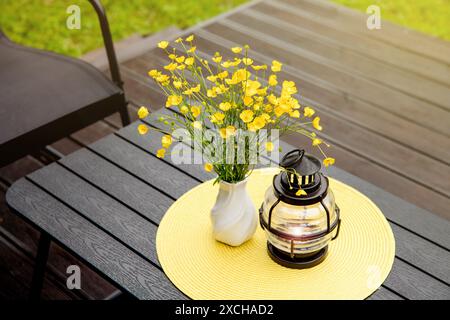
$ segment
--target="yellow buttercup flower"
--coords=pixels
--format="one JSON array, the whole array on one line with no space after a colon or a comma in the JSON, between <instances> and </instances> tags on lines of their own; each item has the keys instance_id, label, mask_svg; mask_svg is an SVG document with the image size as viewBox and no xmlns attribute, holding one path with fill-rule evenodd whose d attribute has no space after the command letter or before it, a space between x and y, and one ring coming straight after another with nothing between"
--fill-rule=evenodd
<instances>
[{"instance_id":1,"label":"yellow buttercup flower","mask_svg":"<svg viewBox=\"0 0 450 320\"><path fill-rule=\"evenodd\" d=\"M171 71L175 70L177 66L177 63L171 63L169 64L165 66L164 65L164 69Z\"/></svg>"},{"instance_id":2,"label":"yellow buttercup flower","mask_svg":"<svg viewBox=\"0 0 450 320\"><path fill-rule=\"evenodd\" d=\"M201 111L201 107L199 106L192 106L190 110L191 110L191 112L194 117L195 118L196 118L200 115Z\"/></svg>"},{"instance_id":3,"label":"yellow buttercup flower","mask_svg":"<svg viewBox=\"0 0 450 320\"><path fill-rule=\"evenodd\" d=\"M296 192L296 196L298 196L307 195L306 191L302 190L304 189L300 189Z\"/></svg>"},{"instance_id":4,"label":"yellow buttercup flower","mask_svg":"<svg viewBox=\"0 0 450 320\"><path fill-rule=\"evenodd\" d=\"M231 79L227 79L226 82L227 84L232 85L237 84L243 81L244 81L250 77L250 73L244 69L240 69L233 73L233 74Z\"/></svg>"},{"instance_id":5,"label":"yellow buttercup flower","mask_svg":"<svg viewBox=\"0 0 450 320\"><path fill-rule=\"evenodd\" d=\"M217 76L219 79L223 79L227 77L229 73L227 72L229 71L224 70L226 71L222 71L222 72L217 74Z\"/></svg>"},{"instance_id":6,"label":"yellow buttercup flower","mask_svg":"<svg viewBox=\"0 0 450 320\"><path fill-rule=\"evenodd\" d=\"M276 86L278 84L277 80L277 76L274 74L273 74L269 76L268 81L269 86Z\"/></svg>"},{"instance_id":7,"label":"yellow buttercup flower","mask_svg":"<svg viewBox=\"0 0 450 320\"><path fill-rule=\"evenodd\" d=\"M188 53L192 53L195 52L196 48L196 46L194 46L187 50Z\"/></svg>"},{"instance_id":8,"label":"yellow buttercup flower","mask_svg":"<svg viewBox=\"0 0 450 320\"><path fill-rule=\"evenodd\" d=\"M243 58L242 61L245 65L252 65L253 61L251 58Z\"/></svg>"},{"instance_id":9,"label":"yellow buttercup flower","mask_svg":"<svg viewBox=\"0 0 450 320\"><path fill-rule=\"evenodd\" d=\"M194 121L192 124L195 129L202 129L202 123L199 121Z\"/></svg>"},{"instance_id":10,"label":"yellow buttercup flower","mask_svg":"<svg viewBox=\"0 0 450 320\"><path fill-rule=\"evenodd\" d=\"M178 57L174 54L172 53L167 56L172 60L174 60Z\"/></svg>"},{"instance_id":11,"label":"yellow buttercup flower","mask_svg":"<svg viewBox=\"0 0 450 320\"><path fill-rule=\"evenodd\" d=\"M300 114L298 110L293 110L295 111L292 111L289 113L290 117L295 118L299 118L300 116Z\"/></svg>"},{"instance_id":12,"label":"yellow buttercup flower","mask_svg":"<svg viewBox=\"0 0 450 320\"><path fill-rule=\"evenodd\" d=\"M281 71L282 63L281 63L278 61L277 60L273 60L272 63L271 69L273 72L277 72Z\"/></svg>"},{"instance_id":13,"label":"yellow buttercup flower","mask_svg":"<svg viewBox=\"0 0 450 320\"><path fill-rule=\"evenodd\" d=\"M230 125L225 128L223 128L219 129L219 133L220 135L223 139L227 139L227 138L236 134L236 128L234 126Z\"/></svg>"},{"instance_id":14,"label":"yellow buttercup flower","mask_svg":"<svg viewBox=\"0 0 450 320\"><path fill-rule=\"evenodd\" d=\"M282 86L282 91L281 95L284 96L291 95L297 93L297 89L295 83L292 81L283 81Z\"/></svg>"},{"instance_id":15,"label":"yellow buttercup flower","mask_svg":"<svg viewBox=\"0 0 450 320\"><path fill-rule=\"evenodd\" d=\"M261 114L261 116L267 121L271 120L270 119L270 115L266 113Z\"/></svg>"},{"instance_id":16,"label":"yellow buttercup flower","mask_svg":"<svg viewBox=\"0 0 450 320\"><path fill-rule=\"evenodd\" d=\"M250 106L253 102L253 98L249 96L245 96L243 100L244 105L246 106Z\"/></svg>"},{"instance_id":17,"label":"yellow buttercup flower","mask_svg":"<svg viewBox=\"0 0 450 320\"><path fill-rule=\"evenodd\" d=\"M241 52L242 50L242 48L240 47L235 47L231 48L231 50L232 52L237 54Z\"/></svg>"},{"instance_id":18,"label":"yellow buttercup flower","mask_svg":"<svg viewBox=\"0 0 450 320\"><path fill-rule=\"evenodd\" d=\"M197 93L199 92L201 88L200 84L199 84L196 86L191 88L192 92Z\"/></svg>"},{"instance_id":19,"label":"yellow buttercup flower","mask_svg":"<svg viewBox=\"0 0 450 320\"><path fill-rule=\"evenodd\" d=\"M210 172L213 170L213 165L210 163L205 163L204 168L205 171Z\"/></svg>"},{"instance_id":20,"label":"yellow buttercup flower","mask_svg":"<svg viewBox=\"0 0 450 320\"><path fill-rule=\"evenodd\" d=\"M179 64L177 67L178 70L184 70L186 66L183 64Z\"/></svg>"},{"instance_id":21,"label":"yellow buttercup flower","mask_svg":"<svg viewBox=\"0 0 450 320\"><path fill-rule=\"evenodd\" d=\"M209 89L207 91L207 96L209 97L213 97L211 98L217 97L217 94L215 90Z\"/></svg>"},{"instance_id":22,"label":"yellow buttercup flower","mask_svg":"<svg viewBox=\"0 0 450 320\"><path fill-rule=\"evenodd\" d=\"M274 94L270 94L267 98L270 103L274 105L278 105L278 100Z\"/></svg>"},{"instance_id":23,"label":"yellow buttercup flower","mask_svg":"<svg viewBox=\"0 0 450 320\"><path fill-rule=\"evenodd\" d=\"M262 102L257 102L252 105L254 106L252 106L255 111L258 111L260 108L262 104L260 103Z\"/></svg>"},{"instance_id":24,"label":"yellow buttercup flower","mask_svg":"<svg viewBox=\"0 0 450 320\"><path fill-rule=\"evenodd\" d=\"M217 80L217 76L211 75L212 76L208 76L207 79L208 80L212 82L216 82Z\"/></svg>"},{"instance_id":25,"label":"yellow buttercup flower","mask_svg":"<svg viewBox=\"0 0 450 320\"><path fill-rule=\"evenodd\" d=\"M162 146L165 148L169 148L172 143L172 137L169 135L164 135L161 139Z\"/></svg>"},{"instance_id":26,"label":"yellow buttercup flower","mask_svg":"<svg viewBox=\"0 0 450 320\"><path fill-rule=\"evenodd\" d=\"M234 126L230 125L226 127L227 131L227 134L230 135L235 135L236 133L236 128Z\"/></svg>"},{"instance_id":27,"label":"yellow buttercup flower","mask_svg":"<svg viewBox=\"0 0 450 320\"><path fill-rule=\"evenodd\" d=\"M253 123L254 127L258 130L263 128L266 124L266 120L265 117L261 116L259 116L254 118Z\"/></svg>"},{"instance_id":28,"label":"yellow buttercup flower","mask_svg":"<svg viewBox=\"0 0 450 320\"><path fill-rule=\"evenodd\" d=\"M181 57L177 57L176 56L175 61L179 63L183 63L185 59L185 56L179 56Z\"/></svg>"},{"instance_id":29,"label":"yellow buttercup flower","mask_svg":"<svg viewBox=\"0 0 450 320\"><path fill-rule=\"evenodd\" d=\"M245 85L245 95L248 96L252 96L256 94L257 94L258 90L261 86L261 84L259 81L253 80L248 79L243 85Z\"/></svg>"},{"instance_id":30,"label":"yellow buttercup flower","mask_svg":"<svg viewBox=\"0 0 450 320\"><path fill-rule=\"evenodd\" d=\"M267 65L252 65L251 67L256 71L262 70L266 70L267 69Z\"/></svg>"},{"instance_id":31,"label":"yellow buttercup flower","mask_svg":"<svg viewBox=\"0 0 450 320\"><path fill-rule=\"evenodd\" d=\"M145 106L141 106L138 110L138 112L137 113L139 118L142 119L148 116L149 115L149 111L148 110Z\"/></svg>"},{"instance_id":32,"label":"yellow buttercup flower","mask_svg":"<svg viewBox=\"0 0 450 320\"><path fill-rule=\"evenodd\" d=\"M191 35L187 37L186 40L188 42L192 42L194 39L194 35Z\"/></svg>"},{"instance_id":33,"label":"yellow buttercup flower","mask_svg":"<svg viewBox=\"0 0 450 320\"><path fill-rule=\"evenodd\" d=\"M158 75L158 71L155 69L153 69L149 71L148 74L148 75L152 77L156 77Z\"/></svg>"},{"instance_id":34,"label":"yellow buttercup flower","mask_svg":"<svg viewBox=\"0 0 450 320\"><path fill-rule=\"evenodd\" d=\"M189 89L185 89L187 90L183 91L183 95L184 94L189 96L193 94L193 92L191 88Z\"/></svg>"},{"instance_id":35,"label":"yellow buttercup flower","mask_svg":"<svg viewBox=\"0 0 450 320\"><path fill-rule=\"evenodd\" d=\"M268 152L272 152L274 148L274 146L273 142L266 142L265 144L265 148Z\"/></svg>"},{"instance_id":36,"label":"yellow buttercup flower","mask_svg":"<svg viewBox=\"0 0 450 320\"><path fill-rule=\"evenodd\" d=\"M157 157L160 158L164 158L166 150L163 148L159 149L157 151Z\"/></svg>"},{"instance_id":37,"label":"yellow buttercup flower","mask_svg":"<svg viewBox=\"0 0 450 320\"><path fill-rule=\"evenodd\" d=\"M222 139L226 139L227 138L226 129L227 128L221 128L220 130L219 128L219 133Z\"/></svg>"},{"instance_id":38,"label":"yellow buttercup flower","mask_svg":"<svg viewBox=\"0 0 450 320\"><path fill-rule=\"evenodd\" d=\"M158 43L158 47L162 49L166 49L169 44L169 42L167 41L162 41Z\"/></svg>"},{"instance_id":39,"label":"yellow buttercup flower","mask_svg":"<svg viewBox=\"0 0 450 320\"><path fill-rule=\"evenodd\" d=\"M276 107L275 109L274 107L274 112L277 118L284 114L286 111L281 107Z\"/></svg>"},{"instance_id":40,"label":"yellow buttercup flower","mask_svg":"<svg viewBox=\"0 0 450 320\"><path fill-rule=\"evenodd\" d=\"M249 131L256 132L257 130L253 122L249 123L247 123L247 128Z\"/></svg>"},{"instance_id":41,"label":"yellow buttercup flower","mask_svg":"<svg viewBox=\"0 0 450 320\"><path fill-rule=\"evenodd\" d=\"M175 95L171 95L167 97L166 106L167 107L179 105L182 101L182 97L180 96Z\"/></svg>"},{"instance_id":42,"label":"yellow buttercup flower","mask_svg":"<svg viewBox=\"0 0 450 320\"><path fill-rule=\"evenodd\" d=\"M219 104L219 108L223 111L228 111L231 107L231 106L230 102L223 102Z\"/></svg>"},{"instance_id":43,"label":"yellow buttercup flower","mask_svg":"<svg viewBox=\"0 0 450 320\"><path fill-rule=\"evenodd\" d=\"M147 126L143 124L139 124L141 125L138 125L137 129L139 134L144 135L149 131L147 130L149 130Z\"/></svg>"},{"instance_id":44,"label":"yellow buttercup flower","mask_svg":"<svg viewBox=\"0 0 450 320\"><path fill-rule=\"evenodd\" d=\"M170 80L170 77L168 75L164 74L161 74L157 76L155 80L160 83L162 83L166 82Z\"/></svg>"},{"instance_id":45,"label":"yellow buttercup flower","mask_svg":"<svg viewBox=\"0 0 450 320\"><path fill-rule=\"evenodd\" d=\"M182 86L182 82L180 81L173 81L173 84L175 88L180 89Z\"/></svg>"},{"instance_id":46,"label":"yellow buttercup flower","mask_svg":"<svg viewBox=\"0 0 450 320\"><path fill-rule=\"evenodd\" d=\"M322 140L318 138L314 138L312 142L313 147L314 146L317 146L321 144L323 142Z\"/></svg>"},{"instance_id":47,"label":"yellow buttercup flower","mask_svg":"<svg viewBox=\"0 0 450 320\"><path fill-rule=\"evenodd\" d=\"M315 110L310 107L305 107L304 110L304 116L307 117L311 117L315 114Z\"/></svg>"},{"instance_id":48,"label":"yellow buttercup flower","mask_svg":"<svg viewBox=\"0 0 450 320\"><path fill-rule=\"evenodd\" d=\"M218 112L214 113L211 117L211 122L214 123L221 124L224 118L225 118L225 114L224 114L220 112Z\"/></svg>"},{"instance_id":49,"label":"yellow buttercup flower","mask_svg":"<svg viewBox=\"0 0 450 320\"><path fill-rule=\"evenodd\" d=\"M235 67L239 65L240 64L242 60L237 58L235 58L233 62L230 63L231 66L235 66Z\"/></svg>"},{"instance_id":50,"label":"yellow buttercup flower","mask_svg":"<svg viewBox=\"0 0 450 320\"><path fill-rule=\"evenodd\" d=\"M321 131L322 130L322 126L320 124L320 117L315 117L312 122L313 127L317 130Z\"/></svg>"},{"instance_id":51,"label":"yellow buttercup flower","mask_svg":"<svg viewBox=\"0 0 450 320\"><path fill-rule=\"evenodd\" d=\"M232 66L232 62L230 61L225 61L221 63L221 66L225 68L230 68L228 67Z\"/></svg>"},{"instance_id":52,"label":"yellow buttercup flower","mask_svg":"<svg viewBox=\"0 0 450 320\"><path fill-rule=\"evenodd\" d=\"M184 63L189 66L193 65L194 61L194 58L192 57L188 57L190 58L186 58Z\"/></svg>"},{"instance_id":53,"label":"yellow buttercup flower","mask_svg":"<svg viewBox=\"0 0 450 320\"><path fill-rule=\"evenodd\" d=\"M264 108L264 111L269 113L273 111L273 109L272 105L268 104L266 104Z\"/></svg>"},{"instance_id":54,"label":"yellow buttercup flower","mask_svg":"<svg viewBox=\"0 0 450 320\"><path fill-rule=\"evenodd\" d=\"M240 113L240 118L244 123L248 123L252 121L253 119L254 114L252 110L245 110Z\"/></svg>"},{"instance_id":55,"label":"yellow buttercup flower","mask_svg":"<svg viewBox=\"0 0 450 320\"><path fill-rule=\"evenodd\" d=\"M180 108L180 112L183 114L187 114L189 112L189 108L185 105L184 105Z\"/></svg>"},{"instance_id":56,"label":"yellow buttercup flower","mask_svg":"<svg viewBox=\"0 0 450 320\"><path fill-rule=\"evenodd\" d=\"M257 90L257 94L261 96L262 99L267 93L267 89L269 88L265 87Z\"/></svg>"},{"instance_id":57,"label":"yellow buttercup flower","mask_svg":"<svg viewBox=\"0 0 450 320\"><path fill-rule=\"evenodd\" d=\"M180 43L184 40L180 37L176 39L175 41L176 43Z\"/></svg>"},{"instance_id":58,"label":"yellow buttercup flower","mask_svg":"<svg viewBox=\"0 0 450 320\"><path fill-rule=\"evenodd\" d=\"M222 56L215 56L217 57L213 57L212 60L217 63L220 63L222 60Z\"/></svg>"},{"instance_id":59,"label":"yellow buttercup flower","mask_svg":"<svg viewBox=\"0 0 450 320\"><path fill-rule=\"evenodd\" d=\"M330 157L325 158L323 161L323 165L324 163L325 167L327 167L334 164L335 163L335 159Z\"/></svg>"}]
</instances>

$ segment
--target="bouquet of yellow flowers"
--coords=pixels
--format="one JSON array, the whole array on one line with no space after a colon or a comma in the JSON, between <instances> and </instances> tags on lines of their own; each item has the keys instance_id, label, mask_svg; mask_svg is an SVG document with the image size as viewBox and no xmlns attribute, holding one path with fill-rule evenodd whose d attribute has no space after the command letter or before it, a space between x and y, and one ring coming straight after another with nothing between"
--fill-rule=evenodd
<instances>
[{"instance_id":1,"label":"bouquet of yellow flowers","mask_svg":"<svg viewBox=\"0 0 450 320\"><path fill-rule=\"evenodd\" d=\"M191 137L196 149L203 154L205 171L216 171L218 180L232 183L244 180L250 173L256 164L251 158L251 147L256 147L257 159L264 152L277 152L282 150L274 150L275 143L269 138L289 132L299 133L311 139L312 145L318 148L324 157L324 166L332 165L335 160L324 153L322 146L329 146L324 140L318 137L315 131L321 131L320 117L315 116L315 110L307 106L302 108L295 96L298 92L294 81L283 81L280 88L277 75L282 69L282 62L273 60L271 66L255 64L253 59L248 56L249 46L233 47L228 55L230 59L225 59L217 51L210 60L203 58L197 53L193 34L185 39L180 38L174 41L173 46L169 47L169 42L161 41L157 46L167 53L169 61L162 71L151 69L148 73L160 87L167 97L166 107L174 109L173 115L160 117L159 120L170 126L162 139L162 148L157 151L157 157L164 157L174 138L174 131L181 128ZM245 142L246 147L240 158L235 151L240 140ZM140 118L146 117L149 111L142 106L138 112ZM137 128L142 135L148 131L144 124ZM205 134L205 130L214 129L217 135ZM224 150L232 151L232 155L225 154Z\"/></svg>"}]
</instances>

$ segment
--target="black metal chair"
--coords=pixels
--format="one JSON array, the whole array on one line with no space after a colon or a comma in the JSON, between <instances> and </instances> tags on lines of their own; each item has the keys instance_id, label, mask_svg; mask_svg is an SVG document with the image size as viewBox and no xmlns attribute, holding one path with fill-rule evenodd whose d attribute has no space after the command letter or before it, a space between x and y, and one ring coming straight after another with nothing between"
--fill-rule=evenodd
<instances>
[{"instance_id":1,"label":"black metal chair","mask_svg":"<svg viewBox=\"0 0 450 320\"><path fill-rule=\"evenodd\" d=\"M119 112L124 126L130 123L125 96L122 87L122 82L105 11L99 0L89 0L98 15L113 82L98 70L84 61L50 52L27 47L16 44L11 41L0 31L0 168L26 155L44 148L48 145L113 113Z\"/></svg>"}]
</instances>

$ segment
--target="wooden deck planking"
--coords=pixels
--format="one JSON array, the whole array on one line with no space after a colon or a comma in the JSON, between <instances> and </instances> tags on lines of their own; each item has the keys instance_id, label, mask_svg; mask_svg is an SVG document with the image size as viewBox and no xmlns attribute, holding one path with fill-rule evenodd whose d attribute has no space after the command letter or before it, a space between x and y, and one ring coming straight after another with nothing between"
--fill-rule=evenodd
<instances>
[{"instance_id":1,"label":"wooden deck planking","mask_svg":"<svg viewBox=\"0 0 450 320\"><path fill-rule=\"evenodd\" d=\"M279 10L279 15L277 19L272 16L273 8L264 12L253 10L246 10L231 16L227 19L254 30L260 30L261 24L265 24L269 27L264 29L264 33L272 38L276 38L284 42L301 44L301 48L313 54L317 54L326 65L334 66L345 71L374 81L377 85L395 88L397 90L448 110L450 97L449 87L406 70L396 67L390 65L344 46L334 40L323 37L321 34L298 27L295 23L287 23L288 19L283 18L287 15L292 16L292 20L298 20L298 17L291 13ZM285 31L290 29L290 33Z\"/></svg>"},{"instance_id":2,"label":"wooden deck planking","mask_svg":"<svg viewBox=\"0 0 450 320\"><path fill-rule=\"evenodd\" d=\"M317 5L319 2L307 0L303 1L291 0L285 1L266 1L272 5L284 8L285 10L293 12L310 21L317 22L331 29L336 30L336 35L343 33L353 36L356 41L354 45L360 47L364 50L364 46L368 46L367 50L376 56L376 50L379 50L378 56L396 65L400 65L405 68L434 79L445 84L449 83L449 76L448 72L449 64L449 46L447 42L437 39L397 26L384 20L382 23L387 28L382 28L376 32L366 29L366 22L367 16L354 10L344 9L343 10L325 9L323 5Z\"/></svg>"},{"instance_id":3,"label":"wooden deck planking","mask_svg":"<svg viewBox=\"0 0 450 320\"><path fill-rule=\"evenodd\" d=\"M283 3L292 5L303 11L307 11L310 15L315 15L323 20L328 19L334 26L339 27L348 31L370 37L408 51L449 64L450 64L450 44L435 37L411 30L387 21L383 20L383 25L382 32L372 32L364 27L367 16L360 12L333 3L329 1L317 0L282 0ZM292 10L292 6L288 9Z\"/></svg>"}]
</instances>

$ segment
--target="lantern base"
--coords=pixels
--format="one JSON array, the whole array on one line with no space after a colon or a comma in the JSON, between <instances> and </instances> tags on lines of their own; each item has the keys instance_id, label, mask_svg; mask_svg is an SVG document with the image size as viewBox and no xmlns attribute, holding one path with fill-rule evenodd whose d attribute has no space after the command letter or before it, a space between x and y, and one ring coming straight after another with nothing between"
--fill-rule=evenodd
<instances>
[{"instance_id":1,"label":"lantern base","mask_svg":"<svg viewBox=\"0 0 450 320\"><path fill-rule=\"evenodd\" d=\"M289 253L284 252L278 249L268 242L267 243L267 249L268 253L272 260L281 265L285 267L297 269L304 269L314 267L320 263L326 258L328 250L328 246L325 247L315 252L306 254L295 254L293 258Z\"/></svg>"}]
</instances>

